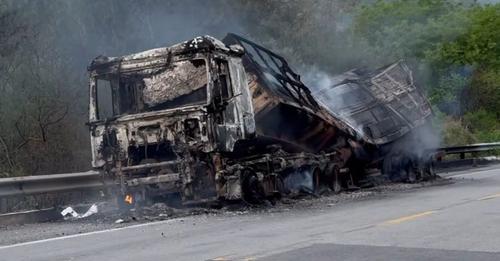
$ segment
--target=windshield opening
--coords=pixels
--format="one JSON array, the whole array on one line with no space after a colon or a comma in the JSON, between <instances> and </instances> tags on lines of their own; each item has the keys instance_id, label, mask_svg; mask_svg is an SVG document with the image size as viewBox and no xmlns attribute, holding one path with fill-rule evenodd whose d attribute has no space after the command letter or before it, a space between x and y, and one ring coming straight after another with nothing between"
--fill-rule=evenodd
<instances>
[{"instance_id":1,"label":"windshield opening","mask_svg":"<svg viewBox=\"0 0 500 261\"><path fill-rule=\"evenodd\" d=\"M105 80L97 80L97 97L98 97L97 101L98 111L97 109L98 115L96 116L100 119L103 119L112 117L114 113L113 109L112 90L110 82Z\"/></svg>"},{"instance_id":2,"label":"windshield opening","mask_svg":"<svg viewBox=\"0 0 500 261\"><path fill-rule=\"evenodd\" d=\"M154 73L143 74L139 73L129 74L124 74L119 77L114 77L109 80L99 79L97 83L99 119L108 118L112 116L137 113L181 107L192 105L201 105L207 103L207 90L208 76L206 62L202 59L197 59L174 62L165 69L159 70L155 70Z\"/></svg>"}]
</instances>

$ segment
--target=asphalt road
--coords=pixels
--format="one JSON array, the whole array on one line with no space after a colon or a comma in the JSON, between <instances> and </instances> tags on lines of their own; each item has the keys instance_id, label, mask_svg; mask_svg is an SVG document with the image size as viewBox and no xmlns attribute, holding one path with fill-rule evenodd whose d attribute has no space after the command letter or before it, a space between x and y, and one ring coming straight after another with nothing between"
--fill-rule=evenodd
<instances>
[{"instance_id":1,"label":"asphalt road","mask_svg":"<svg viewBox=\"0 0 500 261\"><path fill-rule=\"evenodd\" d=\"M500 260L500 168L453 173L455 183L444 186L436 186L404 192L392 193L385 197L365 200L317 209L307 210L302 209L278 213L266 213L219 217L215 216L197 216L121 228L35 241L0 247L0 260L234 260Z\"/></svg>"}]
</instances>

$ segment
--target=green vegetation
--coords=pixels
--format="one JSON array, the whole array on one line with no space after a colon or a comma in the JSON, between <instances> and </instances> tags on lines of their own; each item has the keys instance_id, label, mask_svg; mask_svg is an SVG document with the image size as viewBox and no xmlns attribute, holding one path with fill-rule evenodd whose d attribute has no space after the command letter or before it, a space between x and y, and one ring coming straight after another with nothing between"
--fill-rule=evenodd
<instances>
[{"instance_id":1,"label":"green vegetation","mask_svg":"<svg viewBox=\"0 0 500 261\"><path fill-rule=\"evenodd\" d=\"M394 1L380 1L364 6L358 10L353 28L355 35L366 42L370 52L379 55L385 59L406 59L414 65L417 77L426 87L431 102L437 110L442 112L443 140L445 144L462 144L476 142L500 141L500 4L486 5L453 1L417 0L396 0Z\"/></svg>"},{"instance_id":2,"label":"green vegetation","mask_svg":"<svg viewBox=\"0 0 500 261\"><path fill-rule=\"evenodd\" d=\"M493 112L482 109L474 112L469 112L464 115L463 120L467 128L470 129L478 141L485 142L493 142L500 141L500 122L498 119L498 115L495 115Z\"/></svg>"}]
</instances>

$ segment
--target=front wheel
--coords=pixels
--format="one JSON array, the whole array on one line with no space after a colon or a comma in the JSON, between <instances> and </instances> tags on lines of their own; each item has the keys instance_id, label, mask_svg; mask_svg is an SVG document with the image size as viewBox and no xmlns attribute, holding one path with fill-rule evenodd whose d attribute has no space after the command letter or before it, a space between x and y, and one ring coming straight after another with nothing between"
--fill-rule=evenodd
<instances>
[{"instance_id":1,"label":"front wheel","mask_svg":"<svg viewBox=\"0 0 500 261\"><path fill-rule=\"evenodd\" d=\"M258 178L257 174L251 170L244 170L243 173L242 189L243 195L243 199L247 202L251 204L258 204L262 203L264 198L265 198L264 188L263 188L261 183Z\"/></svg>"}]
</instances>

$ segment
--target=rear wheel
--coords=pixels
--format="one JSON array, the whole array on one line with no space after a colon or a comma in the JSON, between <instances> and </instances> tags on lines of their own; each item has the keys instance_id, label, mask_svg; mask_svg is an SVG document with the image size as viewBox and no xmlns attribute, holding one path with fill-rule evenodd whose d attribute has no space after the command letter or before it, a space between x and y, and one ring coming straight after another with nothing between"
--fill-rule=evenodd
<instances>
[{"instance_id":1,"label":"rear wheel","mask_svg":"<svg viewBox=\"0 0 500 261\"><path fill-rule=\"evenodd\" d=\"M406 181L410 183L414 183L418 181L418 175L416 170L411 166L410 166L404 171L406 174Z\"/></svg>"},{"instance_id":2,"label":"rear wheel","mask_svg":"<svg viewBox=\"0 0 500 261\"><path fill-rule=\"evenodd\" d=\"M313 172L312 173L313 189L313 193L317 195L318 194L321 192L321 170L318 168L314 168Z\"/></svg>"},{"instance_id":3,"label":"rear wheel","mask_svg":"<svg viewBox=\"0 0 500 261\"><path fill-rule=\"evenodd\" d=\"M341 181L339 175L340 177L340 172L338 167L336 166L334 166L332 172L331 183L331 187L332 191L336 194L340 193L342 189Z\"/></svg>"}]
</instances>

